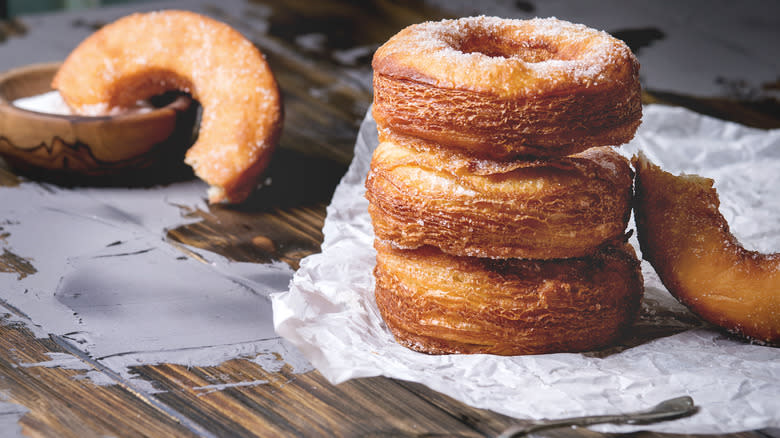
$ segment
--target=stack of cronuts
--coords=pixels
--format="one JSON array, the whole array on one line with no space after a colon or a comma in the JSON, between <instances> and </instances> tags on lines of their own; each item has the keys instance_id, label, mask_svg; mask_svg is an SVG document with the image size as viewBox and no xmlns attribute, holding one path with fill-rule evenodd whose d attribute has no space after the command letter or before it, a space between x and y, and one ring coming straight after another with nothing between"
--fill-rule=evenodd
<instances>
[{"instance_id":1,"label":"stack of cronuts","mask_svg":"<svg viewBox=\"0 0 780 438\"><path fill-rule=\"evenodd\" d=\"M374 57L374 115L380 140L365 184L376 240L375 296L379 310L398 343L425 353L486 353L506 355L585 351L609 345L622 335L637 315L644 287L638 260L632 247L626 241L626 228L630 213L633 174L629 162L610 147L630 141L642 118L637 60L625 44L603 32L556 19L511 20L489 17L471 17L418 24L405 28L379 48Z\"/></svg>"}]
</instances>

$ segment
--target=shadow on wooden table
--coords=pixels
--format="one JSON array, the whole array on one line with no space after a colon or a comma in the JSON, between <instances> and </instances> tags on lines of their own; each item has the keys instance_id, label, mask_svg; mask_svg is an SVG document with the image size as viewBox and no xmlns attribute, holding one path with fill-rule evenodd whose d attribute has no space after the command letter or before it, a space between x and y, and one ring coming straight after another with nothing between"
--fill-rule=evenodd
<instances>
[{"instance_id":1,"label":"shadow on wooden table","mask_svg":"<svg viewBox=\"0 0 780 438\"><path fill-rule=\"evenodd\" d=\"M199 209L191 210L188 216L201 220L168 231L167 236L170 241L217 253L234 261L264 263L281 260L296 270L301 259L320 250L325 211L335 188L346 170L346 166L325 159L303 155L293 150L278 149L265 176L266 182L263 187L253 193L247 201L238 205L211 205L206 212ZM179 247L192 256L199 257L184 247Z\"/></svg>"}]
</instances>

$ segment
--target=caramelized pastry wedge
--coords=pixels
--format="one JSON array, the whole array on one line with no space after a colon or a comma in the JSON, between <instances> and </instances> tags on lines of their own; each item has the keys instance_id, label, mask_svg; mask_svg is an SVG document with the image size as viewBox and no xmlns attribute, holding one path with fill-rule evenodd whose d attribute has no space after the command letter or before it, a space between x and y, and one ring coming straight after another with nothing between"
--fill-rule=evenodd
<instances>
[{"instance_id":1,"label":"caramelized pastry wedge","mask_svg":"<svg viewBox=\"0 0 780 438\"><path fill-rule=\"evenodd\" d=\"M638 236L643 257L650 262L671 294L703 319L736 334L761 342L776 345L780 344L780 253L765 254L745 249L731 233L727 222L718 210L719 199L712 180L694 175L676 176L664 171L641 154L631 160L636 168L635 213Z\"/></svg>"}]
</instances>

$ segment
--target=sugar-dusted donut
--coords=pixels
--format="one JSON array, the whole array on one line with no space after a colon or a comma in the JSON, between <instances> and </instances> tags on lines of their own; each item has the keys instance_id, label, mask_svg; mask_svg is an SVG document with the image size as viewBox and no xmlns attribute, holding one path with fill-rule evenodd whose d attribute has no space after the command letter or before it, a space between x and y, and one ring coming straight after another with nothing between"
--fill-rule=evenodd
<instances>
[{"instance_id":1,"label":"sugar-dusted donut","mask_svg":"<svg viewBox=\"0 0 780 438\"><path fill-rule=\"evenodd\" d=\"M157 12L129 15L105 26L82 42L67 58L53 79L53 85L73 109L82 114L98 114L115 107L132 107L135 102L169 90L180 90L190 93L204 107L197 142L186 152L185 161L192 166L196 174L210 185L208 196L210 202L239 202L245 199L257 185L257 180L268 164L279 137L282 124L282 103L276 80L262 54L250 41L226 24L192 12L169 10Z\"/></svg>"},{"instance_id":2,"label":"sugar-dusted donut","mask_svg":"<svg viewBox=\"0 0 780 438\"><path fill-rule=\"evenodd\" d=\"M639 124L642 112L637 60L625 43L605 33L554 18L519 20L480 16L411 25L399 32L378 49L373 57L374 81L373 115L378 125L380 141L394 134L417 137L437 144L465 149L474 155L503 159L520 156L551 157L572 154L593 146L620 145L630 140Z\"/></svg>"},{"instance_id":3,"label":"sugar-dusted donut","mask_svg":"<svg viewBox=\"0 0 780 438\"><path fill-rule=\"evenodd\" d=\"M671 175L640 154L632 160L637 170L635 212L638 238L643 258L649 261L670 293L703 319L736 334L769 344L780 345L780 253L765 254L745 249L731 233L727 222L718 209L719 199L712 180L695 175Z\"/></svg>"},{"instance_id":4,"label":"sugar-dusted donut","mask_svg":"<svg viewBox=\"0 0 780 438\"><path fill-rule=\"evenodd\" d=\"M376 237L397 247L410 249L426 245L436 246L448 254L495 258L528 258L541 259L579 257L593 252L607 241L622 238L631 212L632 183L633 173L627 160L609 147L592 148L578 154L550 160L498 162L487 160L473 160L453 150L438 148L416 148L414 143L382 142L375 151L366 181L366 195Z\"/></svg>"},{"instance_id":5,"label":"sugar-dusted donut","mask_svg":"<svg viewBox=\"0 0 780 438\"><path fill-rule=\"evenodd\" d=\"M447 255L432 247L425 247L415 250L401 250L376 240L377 258L375 296L380 313L398 342L414 350L434 354L457 353L484 353L508 355L588 351L611 344L624 335L637 316L644 288L639 262L631 246L623 243L605 247L589 257L559 260L485 259Z\"/></svg>"}]
</instances>

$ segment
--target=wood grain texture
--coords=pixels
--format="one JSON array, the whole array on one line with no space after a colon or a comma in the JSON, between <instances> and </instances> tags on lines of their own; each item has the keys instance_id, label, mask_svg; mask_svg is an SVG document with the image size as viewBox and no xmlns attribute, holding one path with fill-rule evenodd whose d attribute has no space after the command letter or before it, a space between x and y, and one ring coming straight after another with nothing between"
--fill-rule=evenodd
<instances>
[{"instance_id":1,"label":"wood grain texture","mask_svg":"<svg viewBox=\"0 0 780 438\"><path fill-rule=\"evenodd\" d=\"M271 373L246 360L232 360L215 367L197 367L189 369L174 365L134 368L135 372L147 379L158 382L165 391L158 397L169 406L193 419L218 436L429 436L452 434L456 436L491 436L498 433L514 420L504 416L466 406L445 396L435 395L437 403L431 403L427 398L432 392L417 384L402 385L398 382L383 378L371 378L352 380L336 386L331 385L316 371L303 374L293 374L288 366L277 372ZM231 383L235 385L219 391L211 391L210 387ZM235 382L268 382L243 387Z\"/></svg>"},{"instance_id":2,"label":"wood grain texture","mask_svg":"<svg viewBox=\"0 0 780 438\"><path fill-rule=\"evenodd\" d=\"M181 425L177 419L153 405L133 391L120 384L98 386L84 378L84 370L28 365L51 361L49 353L70 354L52 340L47 338L39 339L21 324L7 322L8 313L6 308L0 306L0 381L0 390L11 402L25 406L30 411L19 420L24 434L31 437L69 437L130 436L198 436L193 431Z\"/></svg>"}]
</instances>

